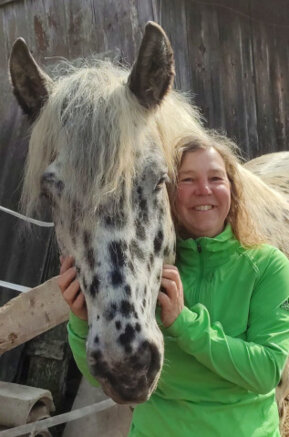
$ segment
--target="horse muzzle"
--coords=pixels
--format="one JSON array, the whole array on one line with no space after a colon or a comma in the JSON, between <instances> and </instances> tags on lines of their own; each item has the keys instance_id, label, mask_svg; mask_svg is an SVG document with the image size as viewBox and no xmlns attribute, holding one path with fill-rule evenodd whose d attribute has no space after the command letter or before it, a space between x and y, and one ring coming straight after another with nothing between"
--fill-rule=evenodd
<instances>
[{"instance_id":1,"label":"horse muzzle","mask_svg":"<svg viewBox=\"0 0 289 437\"><path fill-rule=\"evenodd\" d=\"M144 402L148 400L156 386L161 370L163 357L155 344L148 341L143 341L136 351L129 356L126 356L123 361L119 360L108 359L106 351L94 350L88 349L87 354L88 362L91 373L100 383L105 393L116 402L122 404L135 404Z\"/></svg>"}]
</instances>

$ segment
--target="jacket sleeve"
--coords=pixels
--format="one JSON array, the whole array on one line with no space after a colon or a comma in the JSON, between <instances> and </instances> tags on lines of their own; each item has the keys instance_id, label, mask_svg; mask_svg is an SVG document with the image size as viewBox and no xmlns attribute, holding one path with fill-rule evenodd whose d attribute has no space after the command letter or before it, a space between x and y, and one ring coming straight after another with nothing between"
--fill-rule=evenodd
<instances>
[{"instance_id":1,"label":"jacket sleeve","mask_svg":"<svg viewBox=\"0 0 289 437\"><path fill-rule=\"evenodd\" d=\"M99 386L98 382L91 374L88 367L86 356L86 340L88 332L88 326L87 322L80 319L71 312L70 311L69 321L67 326L68 334L68 341L75 361L79 369L82 374L88 381L91 385L95 386Z\"/></svg>"},{"instance_id":2,"label":"jacket sleeve","mask_svg":"<svg viewBox=\"0 0 289 437\"><path fill-rule=\"evenodd\" d=\"M227 336L220 322L211 323L208 310L201 304L197 304L190 310L185 307L173 324L164 331L168 334L175 337L178 344L185 352L192 355L202 364L221 377L247 390L261 394L268 393L279 384L282 371L288 356L289 346L289 307L288 303L289 289L289 262L283 254L274 250L274 256L261 276L252 294L246 340Z\"/></svg>"}]
</instances>

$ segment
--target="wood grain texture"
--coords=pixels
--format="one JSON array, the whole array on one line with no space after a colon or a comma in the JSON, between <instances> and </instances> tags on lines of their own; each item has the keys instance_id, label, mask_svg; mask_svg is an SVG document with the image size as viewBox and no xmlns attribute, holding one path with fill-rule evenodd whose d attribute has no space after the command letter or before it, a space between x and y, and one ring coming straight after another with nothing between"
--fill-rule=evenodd
<instances>
[{"instance_id":1,"label":"wood grain texture","mask_svg":"<svg viewBox=\"0 0 289 437\"><path fill-rule=\"evenodd\" d=\"M55 278L50 280L26 293L24 293L13 299L0 308L0 355L5 352L31 339L68 320L69 308L63 299Z\"/></svg>"},{"instance_id":2,"label":"wood grain texture","mask_svg":"<svg viewBox=\"0 0 289 437\"><path fill-rule=\"evenodd\" d=\"M172 0L86 0L80 2L76 0L27 0L2 3L0 10L0 41L0 59L4 60L0 68L0 90L10 101L6 64L12 43L17 36L23 35L38 60L44 63L55 63L60 56L71 59L109 50L119 49L123 63L130 64L134 61L145 23L149 20L155 20L164 27L170 38L175 51L176 63L176 88L194 93L196 102L201 108L209 127L224 130L238 142L248 157L253 157L266 152L288 149L287 136L289 125L288 109L289 101L288 71L289 59L289 4L287 0L266 0L261 3L257 0L181 0L177 2ZM7 113L7 106L0 105L0 116Z\"/></svg>"}]
</instances>

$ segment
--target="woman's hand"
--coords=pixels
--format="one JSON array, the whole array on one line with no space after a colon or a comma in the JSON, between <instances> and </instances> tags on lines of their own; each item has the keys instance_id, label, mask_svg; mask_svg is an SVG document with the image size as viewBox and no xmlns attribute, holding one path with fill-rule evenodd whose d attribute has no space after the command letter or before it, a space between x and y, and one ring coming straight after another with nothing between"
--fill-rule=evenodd
<instances>
[{"instance_id":1,"label":"woman's hand","mask_svg":"<svg viewBox=\"0 0 289 437\"><path fill-rule=\"evenodd\" d=\"M178 270L175 266L169 265L164 265L163 268L161 284L162 289L159 293L158 297L158 301L161 307L161 319L163 324L166 328L170 326L176 319L181 312L184 306L183 288L180 276Z\"/></svg>"},{"instance_id":2,"label":"woman's hand","mask_svg":"<svg viewBox=\"0 0 289 437\"><path fill-rule=\"evenodd\" d=\"M84 295L80 289L80 285L76 277L76 269L74 265L74 261L73 257L60 257L61 266L60 271L60 275L57 279L57 282L62 294L64 299L69 306L72 312L78 317L83 320L88 320L88 317L86 303Z\"/></svg>"}]
</instances>

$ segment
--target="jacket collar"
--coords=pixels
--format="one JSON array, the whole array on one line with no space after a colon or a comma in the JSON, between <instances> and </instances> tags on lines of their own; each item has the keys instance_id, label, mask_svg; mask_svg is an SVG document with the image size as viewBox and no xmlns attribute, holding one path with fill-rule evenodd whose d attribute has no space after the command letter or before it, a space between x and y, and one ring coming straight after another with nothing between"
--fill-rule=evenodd
<instances>
[{"instance_id":1,"label":"jacket collar","mask_svg":"<svg viewBox=\"0 0 289 437\"><path fill-rule=\"evenodd\" d=\"M230 225L228 223L222 233L212 238L206 237L202 237L195 239L190 238L186 239L177 238L177 263L188 264L195 264L198 254L205 257L209 264L211 260L215 264L223 263L224 259L227 259L230 254L236 251L240 244L234 235Z\"/></svg>"}]
</instances>

